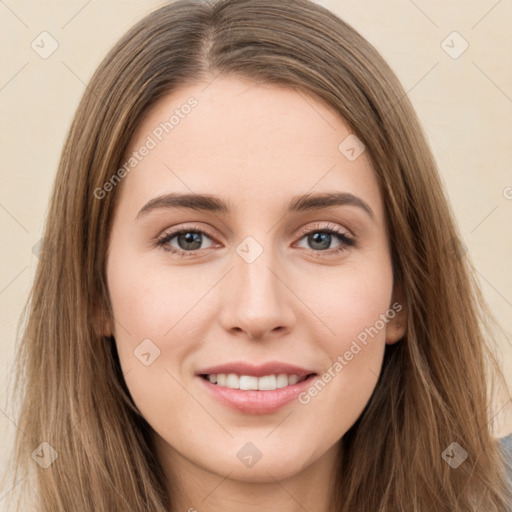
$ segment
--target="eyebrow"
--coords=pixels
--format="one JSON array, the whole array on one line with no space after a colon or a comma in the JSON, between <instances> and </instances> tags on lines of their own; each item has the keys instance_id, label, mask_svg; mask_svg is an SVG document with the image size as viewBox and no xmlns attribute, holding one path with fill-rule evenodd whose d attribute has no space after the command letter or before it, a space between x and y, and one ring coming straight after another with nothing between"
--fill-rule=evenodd
<instances>
[{"instance_id":1,"label":"eyebrow","mask_svg":"<svg viewBox=\"0 0 512 512\"><path fill-rule=\"evenodd\" d=\"M157 209L180 208L184 208L199 211L204 211L227 214L234 209L231 204L215 196L207 194L183 193L170 193L153 198L146 203L137 215L136 220L146 215L150 212ZM344 192L334 192L330 193L306 194L305 195L293 197L288 206L287 212L302 212L346 205L359 207L369 215L372 220L375 220L374 212L366 202L360 198L350 193Z\"/></svg>"}]
</instances>

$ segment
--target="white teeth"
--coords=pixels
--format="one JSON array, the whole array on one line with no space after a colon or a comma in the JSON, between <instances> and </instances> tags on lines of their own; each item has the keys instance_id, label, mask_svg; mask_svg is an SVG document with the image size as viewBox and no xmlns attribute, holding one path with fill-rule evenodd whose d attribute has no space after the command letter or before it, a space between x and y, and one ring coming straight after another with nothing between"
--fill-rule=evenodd
<instances>
[{"instance_id":1,"label":"white teeth","mask_svg":"<svg viewBox=\"0 0 512 512\"><path fill-rule=\"evenodd\" d=\"M282 388L288 386L289 380L287 375L285 374L279 374L277 377L276 387L278 388Z\"/></svg>"},{"instance_id":2,"label":"white teeth","mask_svg":"<svg viewBox=\"0 0 512 512\"><path fill-rule=\"evenodd\" d=\"M269 375L258 377L245 375L239 376L232 373L230 374L213 374L207 375L207 378L210 382L219 386L233 389L250 390L260 390L265 391L278 389L293 385L305 379L305 377L301 379L296 374L290 375L285 374Z\"/></svg>"},{"instance_id":3,"label":"white teeth","mask_svg":"<svg viewBox=\"0 0 512 512\"><path fill-rule=\"evenodd\" d=\"M261 390L272 390L276 389L276 380L277 380L275 375L270 375L268 376L264 376L259 378L258 381L258 389Z\"/></svg>"},{"instance_id":4,"label":"white teeth","mask_svg":"<svg viewBox=\"0 0 512 512\"><path fill-rule=\"evenodd\" d=\"M226 382L225 387L227 387L233 389L239 389L239 377L235 374L228 374L226 378Z\"/></svg>"},{"instance_id":5,"label":"white teeth","mask_svg":"<svg viewBox=\"0 0 512 512\"><path fill-rule=\"evenodd\" d=\"M242 390L258 390L258 379L257 377L249 376L240 376L239 381L239 388Z\"/></svg>"},{"instance_id":6,"label":"white teeth","mask_svg":"<svg viewBox=\"0 0 512 512\"><path fill-rule=\"evenodd\" d=\"M288 378L288 385L293 385L297 383L299 379L297 375L290 375Z\"/></svg>"}]
</instances>

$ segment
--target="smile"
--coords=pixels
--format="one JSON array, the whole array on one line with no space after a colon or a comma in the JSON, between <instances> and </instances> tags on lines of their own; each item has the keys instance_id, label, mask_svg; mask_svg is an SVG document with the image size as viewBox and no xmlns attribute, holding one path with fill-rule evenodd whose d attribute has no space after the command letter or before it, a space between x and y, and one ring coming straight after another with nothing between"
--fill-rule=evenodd
<instances>
[{"instance_id":1,"label":"smile","mask_svg":"<svg viewBox=\"0 0 512 512\"><path fill-rule=\"evenodd\" d=\"M299 394L312 384L318 373L313 370L282 362L269 362L258 365L242 361L238 361L201 369L196 374L196 381L204 392L215 402L241 413L259 415L272 413L297 400Z\"/></svg>"},{"instance_id":2,"label":"smile","mask_svg":"<svg viewBox=\"0 0 512 512\"><path fill-rule=\"evenodd\" d=\"M284 373L267 375L259 377L250 375L239 375L232 373L227 374L223 373L213 374L201 375L201 377L218 386L232 389L249 390L269 391L283 388L294 385L306 379L309 375L301 377L295 374L288 375Z\"/></svg>"}]
</instances>

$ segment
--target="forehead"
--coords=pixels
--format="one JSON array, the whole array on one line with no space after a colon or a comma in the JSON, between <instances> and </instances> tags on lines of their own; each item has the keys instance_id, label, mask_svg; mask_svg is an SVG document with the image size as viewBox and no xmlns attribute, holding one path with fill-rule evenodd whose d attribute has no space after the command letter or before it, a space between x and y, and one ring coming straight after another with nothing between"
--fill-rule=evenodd
<instances>
[{"instance_id":1,"label":"forehead","mask_svg":"<svg viewBox=\"0 0 512 512\"><path fill-rule=\"evenodd\" d=\"M160 99L147 114L136 131L125 155L125 162L131 161L134 165L123 182L123 197L131 204L141 206L140 202L162 193L173 191L207 193L222 196L231 204L245 206L256 200L270 207L288 201L290 197L307 193L339 191L362 194L378 214L381 209L379 190L370 161L364 150L357 159L347 159L346 146L347 137L354 137L339 115L321 100L305 92L281 85L260 84L236 78L218 78L209 83L205 82L183 87Z\"/></svg>"}]
</instances>

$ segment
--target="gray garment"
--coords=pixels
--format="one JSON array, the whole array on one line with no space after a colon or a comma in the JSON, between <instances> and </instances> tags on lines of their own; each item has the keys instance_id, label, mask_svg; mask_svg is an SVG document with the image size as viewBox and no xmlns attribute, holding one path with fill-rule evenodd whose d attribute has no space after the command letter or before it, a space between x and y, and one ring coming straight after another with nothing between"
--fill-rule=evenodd
<instances>
[{"instance_id":1,"label":"gray garment","mask_svg":"<svg viewBox=\"0 0 512 512\"><path fill-rule=\"evenodd\" d=\"M508 463L508 474L510 485L511 490L512 488L512 434L505 437L500 439L500 446L506 455L506 459ZM510 504L509 511L512 512L512 504Z\"/></svg>"}]
</instances>

